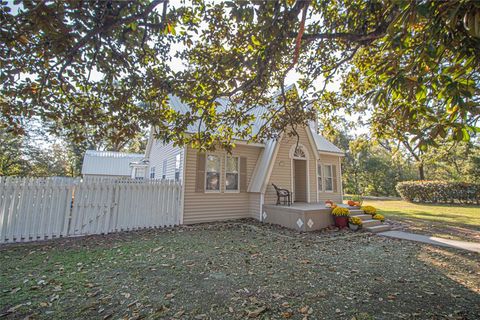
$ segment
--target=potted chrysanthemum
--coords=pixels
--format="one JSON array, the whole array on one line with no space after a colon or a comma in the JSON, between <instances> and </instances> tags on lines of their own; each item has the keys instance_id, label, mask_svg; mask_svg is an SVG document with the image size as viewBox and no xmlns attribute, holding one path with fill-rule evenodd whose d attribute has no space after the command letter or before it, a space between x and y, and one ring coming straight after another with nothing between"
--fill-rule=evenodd
<instances>
[{"instance_id":1,"label":"potted chrysanthemum","mask_svg":"<svg viewBox=\"0 0 480 320\"><path fill-rule=\"evenodd\" d=\"M369 214L373 216L375 215L377 210L376 209L375 207L371 206L362 206L361 209L365 214Z\"/></svg>"},{"instance_id":2,"label":"potted chrysanthemum","mask_svg":"<svg viewBox=\"0 0 480 320\"><path fill-rule=\"evenodd\" d=\"M371 217L374 218L372 219L378 220L382 222L386 221L385 220L384 216L381 214L377 213Z\"/></svg>"},{"instance_id":3,"label":"potted chrysanthemum","mask_svg":"<svg viewBox=\"0 0 480 320\"><path fill-rule=\"evenodd\" d=\"M349 224L348 222L349 227L352 231L356 231L361 227L363 223L361 218L354 216L349 218Z\"/></svg>"},{"instance_id":4,"label":"potted chrysanthemum","mask_svg":"<svg viewBox=\"0 0 480 320\"><path fill-rule=\"evenodd\" d=\"M339 207L337 206L331 212L334 218L335 224L336 227L343 228L347 227L349 219L349 215L350 213L349 209L343 207Z\"/></svg>"}]
</instances>

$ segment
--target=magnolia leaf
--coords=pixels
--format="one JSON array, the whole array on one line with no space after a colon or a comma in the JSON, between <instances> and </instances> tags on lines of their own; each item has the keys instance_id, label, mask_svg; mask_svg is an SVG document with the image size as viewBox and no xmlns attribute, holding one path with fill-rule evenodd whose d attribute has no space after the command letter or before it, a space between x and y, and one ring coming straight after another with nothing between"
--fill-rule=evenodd
<instances>
[{"instance_id":1,"label":"magnolia leaf","mask_svg":"<svg viewBox=\"0 0 480 320\"><path fill-rule=\"evenodd\" d=\"M261 44L259 40L253 35L252 34L251 39L252 43L257 46L260 46Z\"/></svg>"}]
</instances>

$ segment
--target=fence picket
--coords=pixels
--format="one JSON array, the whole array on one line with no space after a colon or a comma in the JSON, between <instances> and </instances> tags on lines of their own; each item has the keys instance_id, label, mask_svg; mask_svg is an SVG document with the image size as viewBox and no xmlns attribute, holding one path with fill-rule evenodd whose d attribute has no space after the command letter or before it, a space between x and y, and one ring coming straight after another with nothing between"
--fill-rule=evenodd
<instances>
[{"instance_id":1,"label":"fence picket","mask_svg":"<svg viewBox=\"0 0 480 320\"><path fill-rule=\"evenodd\" d=\"M180 184L172 181L101 180L93 180L83 181L78 179L64 178L22 178L0 177L0 243L9 242L32 241L39 239L47 239L92 234L106 234L112 232L169 226L178 224L180 220L180 195L181 189Z\"/></svg>"},{"instance_id":2,"label":"fence picket","mask_svg":"<svg viewBox=\"0 0 480 320\"><path fill-rule=\"evenodd\" d=\"M8 242L14 242L14 232L16 219L15 218L15 213L16 215L15 209L17 193L19 186L18 184L14 184L13 187L13 191L11 195L8 211L8 218L7 233L6 237Z\"/></svg>"}]
</instances>

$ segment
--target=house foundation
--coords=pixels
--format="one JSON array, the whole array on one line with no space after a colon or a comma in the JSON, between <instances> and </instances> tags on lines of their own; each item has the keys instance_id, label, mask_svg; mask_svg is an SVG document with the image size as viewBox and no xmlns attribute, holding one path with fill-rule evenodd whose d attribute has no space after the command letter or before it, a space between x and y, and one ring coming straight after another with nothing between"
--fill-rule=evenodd
<instances>
[{"instance_id":1,"label":"house foundation","mask_svg":"<svg viewBox=\"0 0 480 320\"><path fill-rule=\"evenodd\" d=\"M313 231L323 229L333 225L334 221L331 213L331 209L320 203L300 203L296 202L290 206L282 205L263 205L262 215L261 218L262 222L279 225L299 231Z\"/></svg>"}]
</instances>

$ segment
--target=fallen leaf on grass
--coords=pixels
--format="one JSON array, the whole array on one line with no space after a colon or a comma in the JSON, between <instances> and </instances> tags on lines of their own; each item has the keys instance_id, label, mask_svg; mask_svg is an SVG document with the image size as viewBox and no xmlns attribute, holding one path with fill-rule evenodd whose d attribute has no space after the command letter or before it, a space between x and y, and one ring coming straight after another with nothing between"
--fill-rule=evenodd
<instances>
[{"instance_id":1,"label":"fallen leaf on grass","mask_svg":"<svg viewBox=\"0 0 480 320\"><path fill-rule=\"evenodd\" d=\"M266 309L265 307L261 307L254 310L247 310L247 317L250 318L255 318L257 317L261 314L266 311Z\"/></svg>"},{"instance_id":2,"label":"fallen leaf on grass","mask_svg":"<svg viewBox=\"0 0 480 320\"><path fill-rule=\"evenodd\" d=\"M13 294L19 291L20 290L22 289L19 287L16 288L12 289L10 293Z\"/></svg>"},{"instance_id":3,"label":"fallen leaf on grass","mask_svg":"<svg viewBox=\"0 0 480 320\"><path fill-rule=\"evenodd\" d=\"M127 308L129 308L136 304L138 301L139 300L136 300L127 305Z\"/></svg>"},{"instance_id":4,"label":"fallen leaf on grass","mask_svg":"<svg viewBox=\"0 0 480 320\"><path fill-rule=\"evenodd\" d=\"M102 290L98 290L92 293L87 293L87 296L90 297L94 297L98 295L101 291Z\"/></svg>"},{"instance_id":5,"label":"fallen leaf on grass","mask_svg":"<svg viewBox=\"0 0 480 320\"><path fill-rule=\"evenodd\" d=\"M186 312L183 310L181 310L179 311L172 316L175 318L179 318Z\"/></svg>"},{"instance_id":6,"label":"fallen leaf on grass","mask_svg":"<svg viewBox=\"0 0 480 320\"><path fill-rule=\"evenodd\" d=\"M305 315L306 314L311 314L313 313L313 309L307 305L303 307L298 310L301 313Z\"/></svg>"}]
</instances>

